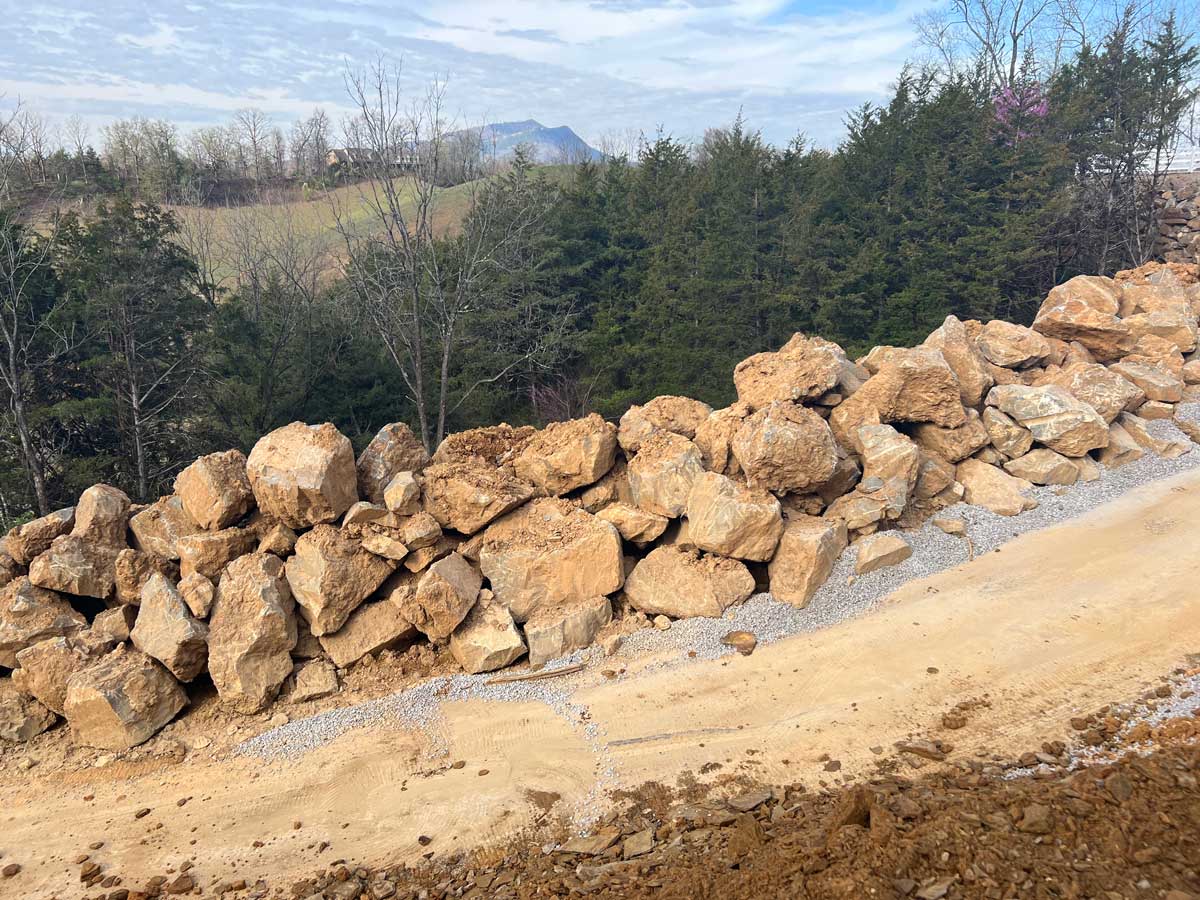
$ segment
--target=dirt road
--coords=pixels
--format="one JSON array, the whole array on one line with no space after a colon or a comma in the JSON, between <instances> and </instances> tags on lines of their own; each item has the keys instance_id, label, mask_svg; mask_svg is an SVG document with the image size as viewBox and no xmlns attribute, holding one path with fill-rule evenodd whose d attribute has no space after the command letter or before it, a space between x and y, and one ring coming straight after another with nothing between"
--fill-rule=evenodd
<instances>
[{"instance_id":1,"label":"dirt road","mask_svg":"<svg viewBox=\"0 0 1200 900\"><path fill-rule=\"evenodd\" d=\"M1025 536L960 568L900 588L886 606L870 616L761 648L752 655L656 669L611 680L589 671L564 712L539 703L447 703L431 734L380 726L350 733L293 761L238 759L139 770L118 766L40 779L36 771L0 786L0 854L22 864L21 896L75 896L79 890L73 859L97 840L105 867L136 881L192 861L198 882L270 876L273 884L339 857L364 862L448 852L503 839L542 816L548 795L560 795L554 813L587 813L607 787L744 774L769 781L835 782L866 770L880 749L911 735L935 735L954 742L954 755L1025 750L1032 739L1066 733L1069 716L1145 690L1200 647L1200 473L1190 473L1143 487L1075 521ZM941 716L961 701L984 700L960 730L942 731Z\"/></svg>"}]
</instances>

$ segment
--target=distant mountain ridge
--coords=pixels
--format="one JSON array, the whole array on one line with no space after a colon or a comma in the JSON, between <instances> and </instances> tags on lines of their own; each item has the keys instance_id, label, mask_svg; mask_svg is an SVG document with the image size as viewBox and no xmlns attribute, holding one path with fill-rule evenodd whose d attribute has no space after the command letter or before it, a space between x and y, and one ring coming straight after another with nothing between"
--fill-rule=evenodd
<instances>
[{"instance_id":1,"label":"distant mountain ridge","mask_svg":"<svg viewBox=\"0 0 1200 900\"><path fill-rule=\"evenodd\" d=\"M603 154L588 144L568 126L547 127L533 119L523 121L486 124L481 130L485 155L494 152L499 157L511 156L518 146L524 146L531 150L535 161L541 163L578 162L586 160L598 161L603 158Z\"/></svg>"}]
</instances>

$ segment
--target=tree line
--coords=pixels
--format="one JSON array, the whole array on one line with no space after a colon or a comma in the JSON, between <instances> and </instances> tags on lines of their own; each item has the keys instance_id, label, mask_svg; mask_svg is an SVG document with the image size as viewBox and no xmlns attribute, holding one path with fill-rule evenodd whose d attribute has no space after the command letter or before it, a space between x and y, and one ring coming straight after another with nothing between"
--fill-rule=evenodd
<instances>
[{"instance_id":1,"label":"tree line","mask_svg":"<svg viewBox=\"0 0 1200 900\"><path fill-rule=\"evenodd\" d=\"M319 243L294 220L294 205L248 207L219 238L136 192L119 193L85 216L61 212L35 222L11 185L27 178L24 160L0 154L0 383L7 400L0 428L0 513L7 521L67 504L93 481L117 483L139 500L153 499L195 454L236 446L247 450L260 435L291 420L333 421L360 446L386 421L407 420L431 449L447 432L500 421L541 423L597 410L611 417L662 392L684 394L722 407L733 399L730 371L746 355L779 346L796 330L818 333L857 353L875 344L916 344L948 315L1028 321L1051 286L1079 273L1105 273L1144 262L1153 251L1152 200L1194 102L1198 48L1170 14L1147 29L1126 9L1098 37L1047 63L1034 44L966 53L942 28L940 58L904 70L887 104L853 110L841 145L828 151L799 138L775 148L739 117L692 145L665 133L644 139L635 153L548 174L521 156L458 189L455 215L447 215L447 168L457 165L438 85L413 104L394 70L378 65L348 77L355 145L367 151L353 191L330 196L334 240ZM233 276L215 278L216 241ZM400 172L393 161L401 151L413 161Z\"/></svg>"}]
</instances>

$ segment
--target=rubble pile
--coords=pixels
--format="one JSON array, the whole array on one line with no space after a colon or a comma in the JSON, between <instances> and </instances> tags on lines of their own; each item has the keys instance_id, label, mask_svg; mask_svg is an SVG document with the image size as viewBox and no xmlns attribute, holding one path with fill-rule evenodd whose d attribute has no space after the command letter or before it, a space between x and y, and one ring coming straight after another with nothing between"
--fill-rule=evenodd
<instances>
[{"instance_id":1,"label":"rubble pile","mask_svg":"<svg viewBox=\"0 0 1200 900\"><path fill-rule=\"evenodd\" d=\"M333 425L292 423L259 439L248 457L235 450L203 456L179 473L171 495L141 506L110 485L85 490L75 506L23 524L4 537L0 572L0 740L29 740L64 718L78 743L118 751L145 741L187 707L190 691L211 682L224 706L242 715L261 712L285 690L294 700L336 693L339 672L384 649L423 641L442 646L469 673L489 672L525 660L534 667L595 642L614 620L718 616L761 589L796 607L807 604L851 543L860 575L899 563L913 553L902 532L961 500L1009 517L1037 505L1026 493L1033 485L1069 485L1150 453L1171 457L1188 452L1192 443L1162 439L1146 421L1172 417L1176 403L1200 400L1198 267L1153 264L1109 278L1081 276L1051 290L1030 328L998 320L985 323L948 318L919 348L878 347L855 362L834 343L798 334L777 351L757 354L735 367L736 403L717 411L698 401L664 395L627 411L616 425L596 415L537 428L502 425L452 434L430 456L405 424L387 425L359 455ZM938 519L938 527L960 534L962 521Z\"/></svg>"}]
</instances>

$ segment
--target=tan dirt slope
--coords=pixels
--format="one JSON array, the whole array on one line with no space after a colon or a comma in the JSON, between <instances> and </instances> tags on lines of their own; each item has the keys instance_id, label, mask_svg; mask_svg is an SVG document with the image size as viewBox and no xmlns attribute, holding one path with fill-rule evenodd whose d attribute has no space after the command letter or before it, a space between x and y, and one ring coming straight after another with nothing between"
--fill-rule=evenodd
<instances>
[{"instance_id":1,"label":"tan dirt slope","mask_svg":"<svg viewBox=\"0 0 1200 900\"><path fill-rule=\"evenodd\" d=\"M875 614L759 649L754 655L661 668L610 681L589 670L574 697L600 731L592 738L548 707L533 703L449 703L431 736L381 727L349 734L293 762L237 760L142 770L127 766L41 779L35 770L0 787L0 854L22 864L21 896L77 895L77 858L92 841L106 844L92 855L130 884L193 859L197 881L300 877L338 857L367 863L461 850L506 838L544 814L530 791L561 795L555 814L588 808L598 775L630 786L706 772L783 782L833 782L868 770L879 749L912 735L941 737L954 743L953 759L982 749L1011 754L1068 729L1069 716L1142 691L1200 648L1200 473L1192 472L1145 486L1077 520L1020 538L955 570L905 585ZM957 703L987 697L991 705L974 711L965 728L943 733L940 716Z\"/></svg>"}]
</instances>

